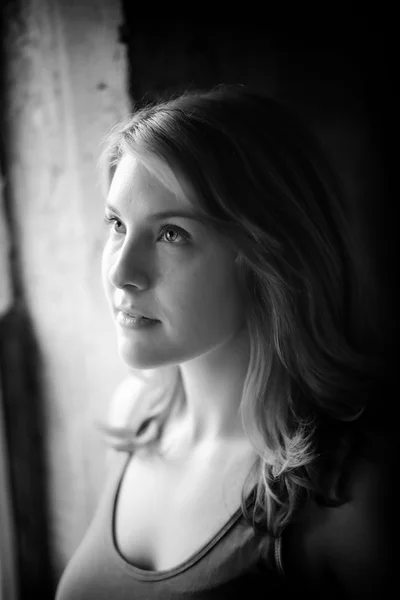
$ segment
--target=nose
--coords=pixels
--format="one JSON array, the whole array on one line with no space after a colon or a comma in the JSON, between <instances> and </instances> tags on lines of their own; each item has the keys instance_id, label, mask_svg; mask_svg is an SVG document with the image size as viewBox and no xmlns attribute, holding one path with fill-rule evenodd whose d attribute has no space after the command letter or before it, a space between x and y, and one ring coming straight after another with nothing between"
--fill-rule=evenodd
<instances>
[{"instance_id":1,"label":"nose","mask_svg":"<svg viewBox=\"0 0 400 600\"><path fill-rule=\"evenodd\" d=\"M107 260L107 275L110 283L116 288L122 289L128 286L132 286L141 290L149 287L150 283L150 279L148 266L149 260L137 247L133 248L126 244Z\"/></svg>"}]
</instances>

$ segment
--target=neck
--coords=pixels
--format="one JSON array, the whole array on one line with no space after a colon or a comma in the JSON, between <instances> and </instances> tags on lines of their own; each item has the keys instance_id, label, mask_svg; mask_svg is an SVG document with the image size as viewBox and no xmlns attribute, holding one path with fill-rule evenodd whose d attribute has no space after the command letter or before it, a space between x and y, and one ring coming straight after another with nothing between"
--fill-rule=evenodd
<instances>
[{"instance_id":1,"label":"neck","mask_svg":"<svg viewBox=\"0 0 400 600\"><path fill-rule=\"evenodd\" d=\"M205 354L190 361L181 364L180 368L184 391L184 401L179 412L178 418L180 431L185 432L185 437L193 444L224 439L236 440L245 438L239 410L249 359L249 341L247 329L244 327L233 337L218 347Z\"/></svg>"}]
</instances>

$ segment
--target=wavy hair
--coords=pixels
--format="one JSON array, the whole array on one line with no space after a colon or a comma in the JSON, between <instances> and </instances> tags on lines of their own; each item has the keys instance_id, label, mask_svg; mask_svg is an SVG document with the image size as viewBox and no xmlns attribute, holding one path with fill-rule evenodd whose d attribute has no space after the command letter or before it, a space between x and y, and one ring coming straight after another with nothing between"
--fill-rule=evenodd
<instances>
[{"instance_id":1,"label":"wavy hair","mask_svg":"<svg viewBox=\"0 0 400 600\"><path fill-rule=\"evenodd\" d=\"M177 189L180 174L189 181L206 220L236 251L236 264L246 297L246 315L250 341L250 356L241 403L241 414L245 430L257 453L257 485L251 514L242 496L244 513L255 528L264 528L276 537L289 524L304 501L312 495L329 503L339 501L327 473L332 473L349 449L357 427L370 403L371 391L382 367L381 358L375 347L373 312L369 313L364 300L370 276L368 262L355 242L341 183L333 171L316 137L288 107L278 101L240 86L221 85L208 90L192 90L142 106L109 131L100 165L108 186L120 159L126 152L134 155L169 188ZM155 445L175 401L183 393L179 367L171 367L172 376L159 394L145 422L151 428L105 428L113 444L119 448L131 449L139 445Z\"/></svg>"}]
</instances>

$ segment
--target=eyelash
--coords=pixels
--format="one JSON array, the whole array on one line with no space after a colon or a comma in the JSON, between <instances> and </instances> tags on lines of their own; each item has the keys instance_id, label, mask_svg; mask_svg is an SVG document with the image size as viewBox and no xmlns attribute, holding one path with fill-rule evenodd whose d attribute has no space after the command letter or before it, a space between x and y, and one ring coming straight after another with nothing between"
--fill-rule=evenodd
<instances>
[{"instance_id":1,"label":"eyelash","mask_svg":"<svg viewBox=\"0 0 400 600\"><path fill-rule=\"evenodd\" d=\"M191 238L190 234L176 225L166 223L161 226L160 233L170 230L174 231L183 238L187 241ZM105 216L104 219L105 223L109 225L113 225L117 223L121 223L121 221L115 217L109 217ZM175 242L166 242L172 245L180 245ZM114 229L115 233L120 233L115 228Z\"/></svg>"}]
</instances>

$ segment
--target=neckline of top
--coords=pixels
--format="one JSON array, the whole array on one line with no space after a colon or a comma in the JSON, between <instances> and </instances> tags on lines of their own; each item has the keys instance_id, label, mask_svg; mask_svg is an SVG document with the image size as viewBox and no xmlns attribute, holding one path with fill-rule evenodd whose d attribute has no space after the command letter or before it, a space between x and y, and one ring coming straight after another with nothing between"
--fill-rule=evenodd
<instances>
[{"instance_id":1,"label":"neckline of top","mask_svg":"<svg viewBox=\"0 0 400 600\"><path fill-rule=\"evenodd\" d=\"M111 540L111 544L117 561L123 568L137 578L147 580L160 580L169 578L189 569L192 565L196 563L208 552L215 546L240 519L243 515L242 507L240 506L208 541L186 559L172 568L160 570L149 570L136 566L124 557L117 546L115 532L115 519L118 496L125 473L131 457L133 453L128 454L112 496L111 509L111 523L109 531ZM254 486L247 497L246 502L248 505L254 491Z\"/></svg>"}]
</instances>

